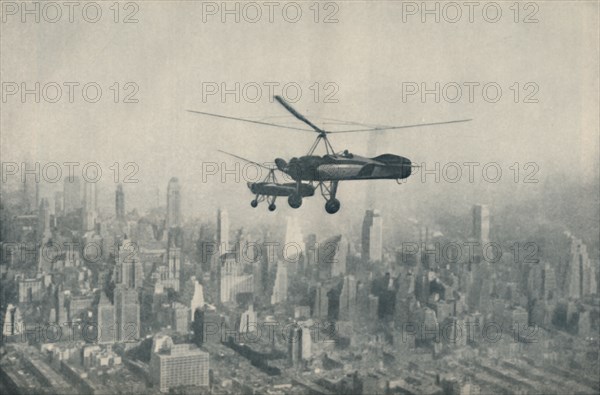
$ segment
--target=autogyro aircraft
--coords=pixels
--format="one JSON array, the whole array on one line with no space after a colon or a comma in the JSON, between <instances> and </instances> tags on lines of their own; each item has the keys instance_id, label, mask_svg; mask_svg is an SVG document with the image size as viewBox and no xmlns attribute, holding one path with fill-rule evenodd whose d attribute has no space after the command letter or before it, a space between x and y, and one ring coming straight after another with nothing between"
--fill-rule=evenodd
<instances>
[{"instance_id":1,"label":"autogyro aircraft","mask_svg":"<svg viewBox=\"0 0 600 395\"><path fill-rule=\"evenodd\" d=\"M204 115L253 123L258 124L302 131L316 132L318 135L306 155L299 157L294 157L288 162L281 158L274 159L277 169L290 176L296 183L291 183L295 188L292 193L288 195L288 203L293 209L301 206L303 197L302 190L307 185L311 188L316 189L315 182L320 189L321 194L326 201L325 207L326 213L333 214L340 210L340 201L336 198L339 181L360 180L393 179L397 181L408 178L411 174L414 166L410 159L393 154L384 154L371 158L355 155L346 150L336 153L328 139L329 134L340 133L369 132L456 123L471 121L468 119L411 125L374 127L337 131L327 131L317 126L297 111L280 96L274 96L275 100L296 118L312 129L301 128L209 113L191 110L187 111ZM325 145L326 154L322 156L314 155L315 150L321 142ZM306 181L311 184L305 184L301 181Z\"/></svg>"},{"instance_id":2,"label":"autogyro aircraft","mask_svg":"<svg viewBox=\"0 0 600 395\"><path fill-rule=\"evenodd\" d=\"M247 182L247 186L254 195L255 193L255 199L251 201L251 207L256 208L260 202L267 200L269 211L274 211L276 208L275 202L278 196L287 196L289 204L292 208L296 208L300 207L302 201L302 197L307 197L314 196L315 187L307 183L300 183L299 188L296 182L283 183L279 183L274 173L279 169L273 167L269 167L242 157L219 149L218 151L262 168L268 170L267 176L260 182ZM296 200L290 200L289 197L297 194L301 197L296 207Z\"/></svg>"}]
</instances>

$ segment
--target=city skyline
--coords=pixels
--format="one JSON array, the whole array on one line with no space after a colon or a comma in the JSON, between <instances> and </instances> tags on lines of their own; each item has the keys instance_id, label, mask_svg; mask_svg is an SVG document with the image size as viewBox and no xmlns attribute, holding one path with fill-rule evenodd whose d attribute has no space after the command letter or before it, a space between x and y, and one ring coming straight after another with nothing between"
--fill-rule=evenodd
<instances>
[{"instance_id":1,"label":"city skyline","mask_svg":"<svg viewBox=\"0 0 600 395\"><path fill-rule=\"evenodd\" d=\"M133 1L105 2L0 2L1 91L0 122L0 390L1 394L248 395L498 395L591 395L600 393L600 54L598 1L449 2L445 1L307 1L293 2Z\"/></svg>"}]
</instances>

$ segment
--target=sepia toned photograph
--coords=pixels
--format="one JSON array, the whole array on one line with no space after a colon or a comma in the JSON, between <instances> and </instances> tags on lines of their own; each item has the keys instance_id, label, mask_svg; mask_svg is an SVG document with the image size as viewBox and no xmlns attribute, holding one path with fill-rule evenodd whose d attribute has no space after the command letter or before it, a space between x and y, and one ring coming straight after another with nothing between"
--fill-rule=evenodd
<instances>
[{"instance_id":1,"label":"sepia toned photograph","mask_svg":"<svg viewBox=\"0 0 600 395\"><path fill-rule=\"evenodd\" d=\"M0 0L0 330L0 392L4 395L131 394L276 395L600 395L600 0L498 0L494 1L380 0L212 1L190 0Z\"/></svg>"}]
</instances>

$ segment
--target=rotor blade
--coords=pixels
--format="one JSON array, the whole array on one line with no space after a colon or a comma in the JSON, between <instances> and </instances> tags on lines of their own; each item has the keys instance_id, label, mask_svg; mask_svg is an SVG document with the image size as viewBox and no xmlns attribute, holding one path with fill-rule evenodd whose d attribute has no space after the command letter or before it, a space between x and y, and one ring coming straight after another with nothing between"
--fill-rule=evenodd
<instances>
[{"instance_id":1,"label":"rotor blade","mask_svg":"<svg viewBox=\"0 0 600 395\"><path fill-rule=\"evenodd\" d=\"M272 170L272 169L266 166L261 164L247 159L237 155L221 150L218 150L218 151L227 155L231 156L249 163L254 164L260 167L264 168L268 170Z\"/></svg>"},{"instance_id":2,"label":"rotor blade","mask_svg":"<svg viewBox=\"0 0 600 395\"><path fill-rule=\"evenodd\" d=\"M328 131L328 133L342 133L363 132L380 131L389 130L393 130L407 128L418 127L448 124L466 122L473 120L471 119L462 119L464 120L459 120L440 122L428 123L409 125L389 127L382 127L366 129L349 130L339 131Z\"/></svg>"},{"instance_id":3,"label":"rotor blade","mask_svg":"<svg viewBox=\"0 0 600 395\"><path fill-rule=\"evenodd\" d=\"M394 126L375 125L371 124L367 124L354 121L342 120L331 118L324 118L322 119L329 121L333 121L331 122L326 122L323 124L336 124L337 121L337 125L353 125L366 127L376 129L387 128L392 127Z\"/></svg>"},{"instance_id":4,"label":"rotor blade","mask_svg":"<svg viewBox=\"0 0 600 395\"><path fill-rule=\"evenodd\" d=\"M308 129L304 129L290 126L281 125L270 123L259 121L240 118L228 116L221 115L210 113L193 110L186 110L189 112L215 117L228 119L242 121L261 125L277 127L297 130L304 131L312 131Z\"/></svg>"},{"instance_id":5,"label":"rotor blade","mask_svg":"<svg viewBox=\"0 0 600 395\"><path fill-rule=\"evenodd\" d=\"M298 112L280 96L275 95L274 98L288 111L298 119L303 122L305 123L315 130L316 132L321 133L325 133L325 131L324 131L315 125L301 114Z\"/></svg>"}]
</instances>

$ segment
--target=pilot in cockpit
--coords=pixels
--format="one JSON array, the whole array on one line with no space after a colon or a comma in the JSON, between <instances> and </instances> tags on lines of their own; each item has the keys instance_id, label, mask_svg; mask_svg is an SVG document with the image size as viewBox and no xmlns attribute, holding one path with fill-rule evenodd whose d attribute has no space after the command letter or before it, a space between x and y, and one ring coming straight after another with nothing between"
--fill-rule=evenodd
<instances>
[{"instance_id":1,"label":"pilot in cockpit","mask_svg":"<svg viewBox=\"0 0 600 395\"><path fill-rule=\"evenodd\" d=\"M341 156L345 158L352 158L353 156L353 154L349 153L348 149L344 150Z\"/></svg>"}]
</instances>

